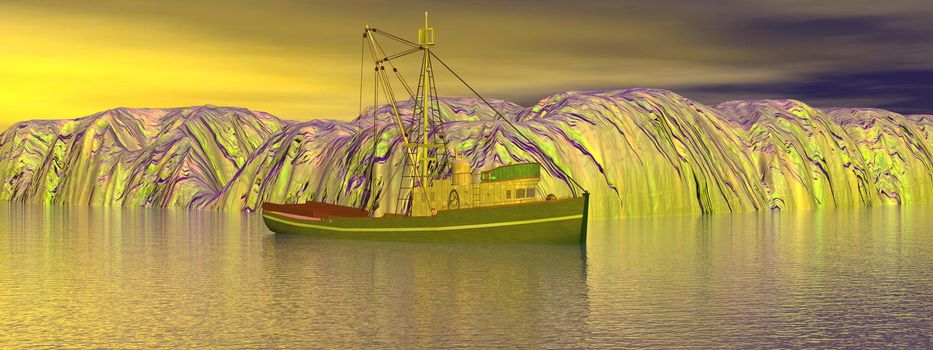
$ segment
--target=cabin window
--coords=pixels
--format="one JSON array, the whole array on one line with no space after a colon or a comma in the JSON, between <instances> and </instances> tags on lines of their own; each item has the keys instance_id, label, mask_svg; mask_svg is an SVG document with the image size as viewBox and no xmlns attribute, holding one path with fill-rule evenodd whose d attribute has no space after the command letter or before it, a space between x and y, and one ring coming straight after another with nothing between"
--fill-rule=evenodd
<instances>
[{"instance_id":1,"label":"cabin window","mask_svg":"<svg viewBox=\"0 0 933 350\"><path fill-rule=\"evenodd\" d=\"M535 197L535 188L528 188L526 191L526 197L532 198Z\"/></svg>"},{"instance_id":2,"label":"cabin window","mask_svg":"<svg viewBox=\"0 0 933 350\"><path fill-rule=\"evenodd\" d=\"M506 199L511 199L511 190L506 190Z\"/></svg>"},{"instance_id":3,"label":"cabin window","mask_svg":"<svg viewBox=\"0 0 933 350\"><path fill-rule=\"evenodd\" d=\"M516 199L521 199L525 197L526 193L525 194L525 189L521 188L520 188L516 190Z\"/></svg>"}]
</instances>

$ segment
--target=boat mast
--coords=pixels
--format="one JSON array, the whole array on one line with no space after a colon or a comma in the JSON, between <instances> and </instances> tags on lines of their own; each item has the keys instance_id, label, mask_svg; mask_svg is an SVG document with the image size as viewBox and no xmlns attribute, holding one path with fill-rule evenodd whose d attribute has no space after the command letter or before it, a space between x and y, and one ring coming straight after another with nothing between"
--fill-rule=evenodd
<instances>
[{"instance_id":1,"label":"boat mast","mask_svg":"<svg viewBox=\"0 0 933 350\"><path fill-rule=\"evenodd\" d=\"M375 78L377 86L381 86L391 107L392 115L403 141L408 162L405 166L412 166L415 180L410 192L411 196L415 196L415 187L419 188L430 208L434 208L425 188L431 183L430 164L438 158L431 156L431 149L446 150L445 144L435 144L429 141L431 119L434 115L433 105L438 106L439 102L431 97L433 89L433 74L432 63L435 59L488 107L494 112L497 117L509 125L521 139L531 144L536 143L471 86L435 53L430 50L435 44L435 33L428 23L428 13L425 11L425 26L419 29L419 38L417 43L368 26L365 27L364 37L369 39L370 49L375 66ZM417 127L410 128L411 135L407 132L399 110L393 90L383 64L388 64L397 75L406 91L415 103L414 114L418 112L417 107L421 107L421 141L416 143ZM422 50L423 57L418 91L412 91L392 64L392 60L415 53ZM388 56L375 39L374 33L408 46L408 50L393 54ZM556 169L561 172L574 197L578 196L577 189L582 189L584 194L588 193L569 173L562 170L555 164ZM412 123L419 117L413 114ZM444 138L441 133L442 143Z\"/></svg>"},{"instance_id":2,"label":"boat mast","mask_svg":"<svg viewBox=\"0 0 933 350\"><path fill-rule=\"evenodd\" d=\"M402 39L376 30L366 25L363 37L368 38L372 58L375 64L376 85L381 87L388 100L392 112L392 116L398 128L406 149L405 153L416 175L417 183L414 187L419 187L422 196L431 207L431 201L427 194L426 187L429 182L427 176L427 167L430 160L428 151L431 146L427 143L428 129L427 122L429 114L424 111L423 116L424 121L422 126L423 138L421 144L412 143L404 125L389 78L386 72L384 63L391 64L391 60L422 49L429 59L431 55L425 44L421 44L408 51L390 56L385 53L372 35L377 33L387 35L391 38ZM433 45L433 28L427 28L427 18L426 27L419 29L419 41ZM408 152L409 145L415 145L419 150L415 152ZM429 95L430 86L423 90L424 97ZM427 63L422 69L426 71L431 66ZM413 187L411 195L415 196ZM423 101L422 104L426 107L427 103ZM427 111L427 107L422 109ZM376 114L374 111L374 119Z\"/></svg>"},{"instance_id":3,"label":"boat mast","mask_svg":"<svg viewBox=\"0 0 933 350\"><path fill-rule=\"evenodd\" d=\"M421 161L420 176L423 180L427 179L428 173L429 158L428 154L429 146L429 121L430 105L431 101L430 96L430 89L429 62L431 57L430 48L434 46L434 29L428 26L428 12L425 12L425 23L424 28L419 29L419 44L423 49L422 83L423 87L422 92L422 138L421 147L419 147L419 157ZM425 182L420 186L428 186Z\"/></svg>"}]
</instances>

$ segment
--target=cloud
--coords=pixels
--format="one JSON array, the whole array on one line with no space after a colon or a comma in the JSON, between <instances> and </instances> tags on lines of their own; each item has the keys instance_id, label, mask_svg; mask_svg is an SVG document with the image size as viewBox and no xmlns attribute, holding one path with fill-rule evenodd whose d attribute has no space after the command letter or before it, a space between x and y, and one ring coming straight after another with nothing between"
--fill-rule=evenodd
<instances>
[{"instance_id":1,"label":"cloud","mask_svg":"<svg viewBox=\"0 0 933 350\"><path fill-rule=\"evenodd\" d=\"M646 86L694 93L709 101L747 96L794 97L807 101L852 101L930 111L933 105L914 91L933 67L933 28L927 22L933 15L933 2L904 0L880 5L875 1L726 0L713 2L661 0L645 1L453 1L449 2L401 1L389 3L376 1L318 2L284 0L252 1L241 0L83 1L29 0L0 3L0 30L10 34L0 37L0 83L9 87L0 97L0 121L37 117L74 117L117 106L160 107L196 104L235 105L264 110L290 119L331 118L352 119L358 110L361 32L365 23L411 38L427 9L438 34L437 52L486 96L529 104L559 91ZM440 78L438 90L443 94L466 95L450 78ZM852 84L883 83L884 89L853 89ZM418 61L399 63L405 73L416 73ZM902 76L895 72L922 72L914 76Z\"/></svg>"},{"instance_id":2,"label":"cloud","mask_svg":"<svg viewBox=\"0 0 933 350\"><path fill-rule=\"evenodd\" d=\"M798 81L776 84L734 84L699 86L684 88L679 92L707 103L717 103L734 99L772 99L795 98L816 107L870 107L887 109L904 114L928 114L933 112L933 69L928 70L885 70L851 73L829 73L814 75Z\"/></svg>"}]
</instances>

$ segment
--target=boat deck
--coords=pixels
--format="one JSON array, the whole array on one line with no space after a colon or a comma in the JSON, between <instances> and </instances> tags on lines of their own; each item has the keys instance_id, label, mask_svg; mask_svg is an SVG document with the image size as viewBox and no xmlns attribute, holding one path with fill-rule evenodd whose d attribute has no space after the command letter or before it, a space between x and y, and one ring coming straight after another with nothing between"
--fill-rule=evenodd
<instances>
[{"instance_id":1,"label":"boat deck","mask_svg":"<svg viewBox=\"0 0 933 350\"><path fill-rule=\"evenodd\" d=\"M445 242L533 243L579 244L585 240L588 200L588 194L581 197L517 204L441 211L437 215L424 217L392 216L379 217L359 216L359 209L353 217L330 214L323 218L316 216L325 212L306 211L309 206L313 208L317 203L293 205L264 205L263 217L267 225L276 233L299 234L333 238Z\"/></svg>"}]
</instances>

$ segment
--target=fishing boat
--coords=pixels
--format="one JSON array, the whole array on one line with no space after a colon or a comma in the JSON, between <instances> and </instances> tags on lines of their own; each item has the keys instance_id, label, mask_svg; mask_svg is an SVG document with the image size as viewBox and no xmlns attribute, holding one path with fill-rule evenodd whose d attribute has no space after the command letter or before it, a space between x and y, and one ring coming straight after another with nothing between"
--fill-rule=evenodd
<instances>
[{"instance_id":1,"label":"fishing boat","mask_svg":"<svg viewBox=\"0 0 933 350\"><path fill-rule=\"evenodd\" d=\"M262 203L262 216L269 229L278 234L301 234L328 238L436 242L577 244L586 244L589 195L568 173L560 174L570 188L571 195L562 198L541 192L542 164L535 162L504 164L482 171L472 168L466 153L448 152L449 147L436 128L443 120L435 91L433 62L439 62L524 139L532 144L527 137L434 53L435 31L428 25L426 12L424 28L420 28L416 43L371 27L365 27L363 37L368 44L375 67L374 72L375 91L382 91L390 102L393 122L398 128L406 153L395 213L380 213L372 207L363 208L311 201L294 204ZM398 76L413 102L412 121L407 128L400 112L386 66L397 75L398 69L391 63L397 58L420 52L422 60L418 86L414 93ZM393 54L386 54L376 37L390 39L408 46L407 50ZM548 167L553 171L560 171L558 167Z\"/></svg>"}]
</instances>

